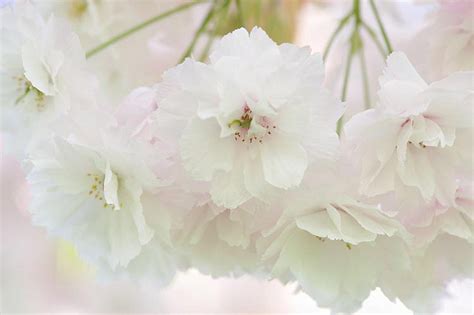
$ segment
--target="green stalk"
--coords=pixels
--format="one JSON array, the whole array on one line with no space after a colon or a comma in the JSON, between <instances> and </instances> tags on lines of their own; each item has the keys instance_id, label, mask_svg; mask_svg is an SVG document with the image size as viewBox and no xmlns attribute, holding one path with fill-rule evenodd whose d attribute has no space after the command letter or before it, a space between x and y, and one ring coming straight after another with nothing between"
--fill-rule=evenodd
<instances>
[{"instance_id":1,"label":"green stalk","mask_svg":"<svg viewBox=\"0 0 474 315\"><path fill-rule=\"evenodd\" d=\"M347 97L347 93L348 85L350 74L352 64L353 56L359 47L356 45L360 45L359 27L361 22L360 13L360 0L354 0L353 3L352 15L354 15L355 23L355 27L353 32L351 36L349 52L348 53L344 75L343 84L342 90L341 101L345 102ZM338 135L340 135L342 128L344 115L337 121L337 127L336 131Z\"/></svg>"},{"instance_id":2,"label":"green stalk","mask_svg":"<svg viewBox=\"0 0 474 315\"><path fill-rule=\"evenodd\" d=\"M367 109L371 108L370 97L370 92L368 74L364 48L363 44L360 48L359 53L361 68L363 80L364 97L365 103L365 108Z\"/></svg>"},{"instance_id":3,"label":"green stalk","mask_svg":"<svg viewBox=\"0 0 474 315\"><path fill-rule=\"evenodd\" d=\"M161 20L174 14L185 10L195 5L205 2L207 0L195 0L195 1L188 3L182 5L160 14L145 21L117 35L113 37L105 42L90 50L86 52L86 58L89 58L101 51L121 40L148 26Z\"/></svg>"},{"instance_id":4,"label":"green stalk","mask_svg":"<svg viewBox=\"0 0 474 315\"><path fill-rule=\"evenodd\" d=\"M203 21L202 21L200 26L195 33L193 38L191 42L184 53L183 54L178 63L182 63L186 58L190 56L198 40L204 31L211 20L216 9L215 7L217 1L215 0L214 1Z\"/></svg>"},{"instance_id":5,"label":"green stalk","mask_svg":"<svg viewBox=\"0 0 474 315\"><path fill-rule=\"evenodd\" d=\"M386 46L389 54L393 52L393 49L387 34L381 18L379 14L378 10L375 4L374 0L370 0L369 2L372 10L375 16L379 27L381 32Z\"/></svg>"},{"instance_id":6,"label":"green stalk","mask_svg":"<svg viewBox=\"0 0 474 315\"><path fill-rule=\"evenodd\" d=\"M377 47L380 53L382 54L383 58L386 58L387 54L382 44L378 38L374 30L363 21L362 22L362 27L369 35L372 40Z\"/></svg>"},{"instance_id":7,"label":"green stalk","mask_svg":"<svg viewBox=\"0 0 474 315\"><path fill-rule=\"evenodd\" d=\"M353 56L353 46L351 43L351 48L348 54L344 76L343 86L342 91L341 99L343 102L346 101L347 95L347 91L349 79L351 68ZM336 130L338 135L340 135L342 127L343 120L343 116L342 116L337 123L337 128Z\"/></svg>"},{"instance_id":8,"label":"green stalk","mask_svg":"<svg viewBox=\"0 0 474 315\"><path fill-rule=\"evenodd\" d=\"M337 36L353 15L353 11L351 10L340 22L337 27L333 32L330 37L329 41L324 50L323 56L323 60L326 60L332 46Z\"/></svg>"},{"instance_id":9,"label":"green stalk","mask_svg":"<svg viewBox=\"0 0 474 315\"><path fill-rule=\"evenodd\" d=\"M226 2L223 7L220 8L218 12L216 12L215 16L221 15L219 17L219 18L210 34L207 42L201 54L199 60L203 62L206 58L209 52L213 42L219 29L221 28L226 16L227 16L228 10L230 6L230 0L226 0Z\"/></svg>"}]
</instances>

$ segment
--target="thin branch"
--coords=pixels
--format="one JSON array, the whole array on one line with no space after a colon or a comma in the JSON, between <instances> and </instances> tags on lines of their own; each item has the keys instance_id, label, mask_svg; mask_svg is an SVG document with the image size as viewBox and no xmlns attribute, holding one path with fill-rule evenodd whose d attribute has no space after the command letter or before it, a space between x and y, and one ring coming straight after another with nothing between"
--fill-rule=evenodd
<instances>
[{"instance_id":1,"label":"thin branch","mask_svg":"<svg viewBox=\"0 0 474 315\"><path fill-rule=\"evenodd\" d=\"M189 57L193 50L198 40L206 28L208 24L211 20L216 9L215 7L217 1L215 0L214 1L212 5L207 14L201 23L200 27L197 29L191 42L184 53L183 54L178 63L182 63L187 57Z\"/></svg>"},{"instance_id":2,"label":"thin branch","mask_svg":"<svg viewBox=\"0 0 474 315\"><path fill-rule=\"evenodd\" d=\"M370 0L369 2L372 10L375 16L379 27L382 34L383 38L388 50L389 54L393 52L393 49L387 34L381 18L379 14L378 10L375 4L374 0Z\"/></svg>"},{"instance_id":3,"label":"thin branch","mask_svg":"<svg viewBox=\"0 0 474 315\"><path fill-rule=\"evenodd\" d=\"M188 3L182 5L160 14L145 21L117 35L87 52L86 53L86 58L89 58L101 51L121 40L148 26L161 20L174 14L185 10L193 6L204 2L206 0L197 0L192 2Z\"/></svg>"},{"instance_id":4,"label":"thin branch","mask_svg":"<svg viewBox=\"0 0 474 315\"><path fill-rule=\"evenodd\" d=\"M368 75L366 59L365 54L364 47L363 44L360 48L359 53L360 62L362 74L363 82L364 96L365 104L365 108L367 109L371 108L370 95L370 91Z\"/></svg>"},{"instance_id":5,"label":"thin branch","mask_svg":"<svg viewBox=\"0 0 474 315\"><path fill-rule=\"evenodd\" d=\"M348 53L348 57L347 58L343 84L341 99L343 102L346 101L347 95L347 91L350 73L352 62L354 51L353 46L351 43L351 47ZM343 118L342 116L337 123L337 133L340 134L342 128Z\"/></svg>"},{"instance_id":6,"label":"thin branch","mask_svg":"<svg viewBox=\"0 0 474 315\"><path fill-rule=\"evenodd\" d=\"M377 47L380 53L382 54L383 58L386 58L387 54L387 53L383 47L383 46L374 30L363 21L361 23L363 29L367 32L374 43Z\"/></svg>"},{"instance_id":7,"label":"thin branch","mask_svg":"<svg viewBox=\"0 0 474 315\"><path fill-rule=\"evenodd\" d=\"M199 58L200 61L204 61L206 59L211 47L219 29L221 28L229 9L230 5L230 0L227 0L224 6L219 9L215 14L215 16L220 15L212 30L209 35L209 37L205 46L201 53L200 57Z\"/></svg>"},{"instance_id":8,"label":"thin branch","mask_svg":"<svg viewBox=\"0 0 474 315\"><path fill-rule=\"evenodd\" d=\"M337 36L353 15L353 11L352 10L344 17L343 17L337 27L333 32L331 35L329 40L324 50L323 57L324 60L326 60L327 56L328 55L333 44Z\"/></svg>"}]
</instances>

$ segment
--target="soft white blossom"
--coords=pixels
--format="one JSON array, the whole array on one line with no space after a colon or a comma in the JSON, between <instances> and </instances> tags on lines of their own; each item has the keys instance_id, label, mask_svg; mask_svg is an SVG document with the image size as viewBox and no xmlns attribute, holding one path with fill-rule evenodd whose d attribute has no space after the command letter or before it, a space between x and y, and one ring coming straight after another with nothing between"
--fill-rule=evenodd
<instances>
[{"instance_id":1,"label":"soft white blossom","mask_svg":"<svg viewBox=\"0 0 474 315\"><path fill-rule=\"evenodd\" d=\"M460 169L471 168L463 163L472 159L472 141L464 135L473 131L473 72L461 72L455 73L442 80L428 84L421 78L403 53L393 53L387 60L387 67L380 81L379 100L376 108L361 113L353 117L345 126L344 131L346 140L352 147L351 151L355 153L353 157L359 161L361 176L360 192L370 197L378 196L388 193L392 195L394 202L386 211L401 211L403 220L416 225L427 225L435 214L431 211L422 211L423 203L434 202L442 206L454 205L455 193L458 186L456 177Z\"/></svg>"},{"instance_id":2,"label":"soft white blossom","mask_svg":"<svg viewBox=\"0 0 474 315\"><path fill-rule=\"evenodd\" d=\"M472 180L465 178L461 180L456 192L455 205L442 209L432 222L429 226L412 229L412 233L416 236L416 241L415 246L422 246L428 244L441 234L449 234L460 238L472 243L474 242L474 189ZM431 204L420 208L425 211L430 211L429 207L436 207L437 205Z\"/></svg>"},{"instance_id":3,"label":"soft white blossom","mask_svg":"<svg viewBox=\"0 0 474 315\"><path fill-rule=\"evenodd\" d=\"M83 257L92 261L108 263L113 270L118 266L126 267L129 262L140 253L142 246L150 241L154 233L145 220L141 199L144 194L152 192L159 184L155 176L146 165L146 155L141 156L138 146L117 145L108 137L101 147L92 147L56 137L45 149L31 157L32 169L28 177L32 193L31 213L35 224L46 227L51 234L69 240L76 246Z\"/></svg>"},{"instance_id":4,"label":"soft white blossom","mask_svg":"<svg viewBox=\"0 0 474 315\"><path fill-rule=\"evenodd\" d=\"M216 206L213 202L209 200L194 208L184 217L182 226L176 234L176 248L189 259L190 265L207 274L214 276L224 276L229 274L240 275L245 272L252 273L258 269L259 256L256 249L256 243L263 231L272 227L278 220L282 209L277 205L270 206L258 201L249 201L234 209L228 209Z\"/></svg>"},{"instance_id":5,"label":"soft white blossom","mask_svg":"<svg viewBox=\"0 0 474 315\"><path fill-rule=\"evenodd\" d=\"M440 310L442 301L449 296L448 285L454 279L472 278L474 276L472 267L473 261L472 253L474 249L473 244L463 239L447 234L439 235L427 248L422 250L411 248L406 248L399 251L390 251L386 252L387 257L394 262L403 262L407 264L403 269L398 265L392 265L383 269L379 274L377 284L391 301L398 299L411 310L416 313L432 314Z\"/></svg>"},{"instance_id":6,"label":"soft white blossom","mask_svg":"<svg viewBox=\"0 0 474 315\"><path fill-rule=\"evenodd\" d=\"M472 22L474 18L474 3L470 0L437 0L438 4L436 10L429 15L424 27L412 38L408 44L407 50L410 57L415 63L423 75L432 80L438 80L443 78L456 71L474 71L474 58L471 57L474 52L474 23Z\"/></svg>"},{"instance_id":7,"label":"soft white blossom","mask_svg":"<svg viewBox=\"0 0 474 315\"><path fill-rule=\"evenodd\" d=\"M377 205L365 202L357 195L353 179L343 177L345 167L338 163L336 171L335 165L329 165L323 168L313 168L308 171L302 184L298 190L285 197L285 210L279 222L263 234L257 243L259 251L272 276L284 282L294 281L322 307L330 307L333 311L350 312L357 310L368 295L375 288L378 275L383 269L392 264L401 269L408 269L407 256L403 239L409 239L408 235L400 223L384 214ZM386 256L392 249L399 257L393 260Z\"/></svg>"},{"instance_id":8,"label":"soft white blossom","mask_svg":"<svg viewBox=\"0 0 474 315\"><path fill-rule=\"evenodd\" d=\"M189 9L170 16L135 33L124 41L118 42L88 59L88 63L96 76L100 79L101 90L112 104L117 104L131 90L138 86L153 84L159 80L163 72L176 64L187 46L207 9L207 4L204 2ZM78 35L85 50L89 51L121 32L130 29L143 21L190 2L185 0L110 1L97 0L38 0L34 2L44 15L54 14L68 21ZM187 23L178 23L183 19Z\"/></svg>"},{"instance_id":9,"label":"soft white blossom","mask_svg":"<svg viewBox=\"0 0 474 315\"><path fill-rule=\"evenodd\" d=\"M310 48L299 48L291 44L276 45L260 28L254 28L250 34L242 28L223 37L211 55L209 65L189 59L177 67L165 73L163 82L158 86L158 124L174 126L174 130L169 131L169 136L180 143L179 154L186 170L193 178L210 183L210 194L217 205L229 208L235 208L254 197L267 202L271 201L279 191L299 186L309 163L332 158L338 145L338 138L335 132L335 123L342 113L342 106L322 87L324 72L321 55L311 53Z\"/></svg>"},{"instance_id":10,"label":"soft white blossom","mask_svg":"<svg viewBox=\"0 0 474 315\"><path fill-rule=\"evenodd\" d=\"M10 151L20 151L29 144L33 137L38 138L38 134L44 134L49 123L74 108L85 107L92 107L94 103L94 92L96 87L94 79L86 70L84 54L77 36L73 33L65 22L51 15L46 21L41 17L32 5L25 3L20 3L15 6L8 6L1 9L2 21L1 27L2 41L0 73L1 79L0 100L2 111L2 131L11 135L13 139L9 143Z\"/></svg>"}]
</instances>

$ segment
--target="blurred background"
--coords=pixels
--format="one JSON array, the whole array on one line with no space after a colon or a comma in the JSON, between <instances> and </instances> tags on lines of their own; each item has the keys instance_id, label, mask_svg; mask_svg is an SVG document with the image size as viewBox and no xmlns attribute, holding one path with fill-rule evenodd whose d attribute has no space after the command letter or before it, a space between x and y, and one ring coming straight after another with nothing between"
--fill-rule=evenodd
<instances>
[{"instance_id":1,"label":"blurred background","mask_svg":"<svg viewBox=\"0 0 474 315\"><path fill-rule=\"evenodd\" d=\"M284 286L276 281L269 282L249 277L213 279L194 270L179 274L171 285L163 289L139 286L126 281L102 282L95 278L93 270L78 257L73 246L63 241L49 238L45 231L31 225L28 210L28 189L20 163L15 157L4 154L2 149L0 169L1 181L1 313L136 313L140 312L205 313L239 312L266 313L306 312L310 313L329 314L328 310L318 308L314 301L303 293L295 291L295 286ZM177 64L187 52L195 58L204 60L215 39L241 25L242 18L232 6L220 13L192 46L193 39L209 9L209 3L203 3L169 17L100 52L88 59L91 69L99 77L110 106L114 106L136 86L153 84L159 81L163 71ZM352 6L352 0L241 0L244 24L249 29L256 25L261 26L277 42L292 42L301 46L309 45L314 52L323 52L335 28ZM179 0L38 0L37 4L45 15L52 12L69 20L79 35L87 52L114 35L160 13L187 2ZM415 35L422 30L437 6L436 0L378 0L378 5L388 34L395 50L405 50L411 58L418 58L423 47L414 47ZM355 60L350 76L347 94L348 112L346 119L367 106L367 98L373 106L377 81L385 61L366 33L363 38L367 73L363 73L359 59ZM336 96L341 97L344 64L350 43L351 28L342 31L334 42L326 60L326 84ZM472 309L474 286L472 280L452 282L449 289L451 296L444 299L441 313L469 313ZM412 313L398 301L390 301L377 289L357 313ZM376 26L375 18L366 8L368 3L361 0L361 11L366 24ZM368 77L368 95L363 95L364 88L361 83L363 74ZM10 1L0 1L2 5Z\"/></svg>"}]
</instances>

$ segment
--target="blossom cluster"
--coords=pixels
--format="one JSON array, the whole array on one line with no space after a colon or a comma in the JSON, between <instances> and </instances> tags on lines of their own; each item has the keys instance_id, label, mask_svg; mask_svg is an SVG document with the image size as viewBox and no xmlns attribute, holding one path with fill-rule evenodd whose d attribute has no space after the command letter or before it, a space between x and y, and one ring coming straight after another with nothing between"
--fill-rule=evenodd
<instances>
[{"instance_id":1,"label":"blossom cluster","mask_svg":"<svg viewBox=\"0 0 474 315\"><path fill-rule=\"evenodd\" d=\"M50 234L72 242L83 259L94 266L102 277L121 277L167 285L178 271L192 267L216 277L254 274L286 283L294 282L321 306L344 312L356 311L377 286L391 299L399 299L415 311L434 311L450 279L472 276L472 253L474 240L473 141L474 71L457 71L430 83L421 77L403 52L392 52L379 79L376 106L352 116L338 136L335 128L346 107L324 87L324 64L321 54L290 44L276 45L261 28L238 29L224 36L212 49L207 64L190 58L166 72L156 85L138 87L113 107L86 60L79 38L64 21L52 15L45 19L30 4L2 8L1 93L3 148L23 160L32 198L29 208L34 224L46 228Z\"/></svg>"}]
</instances>

